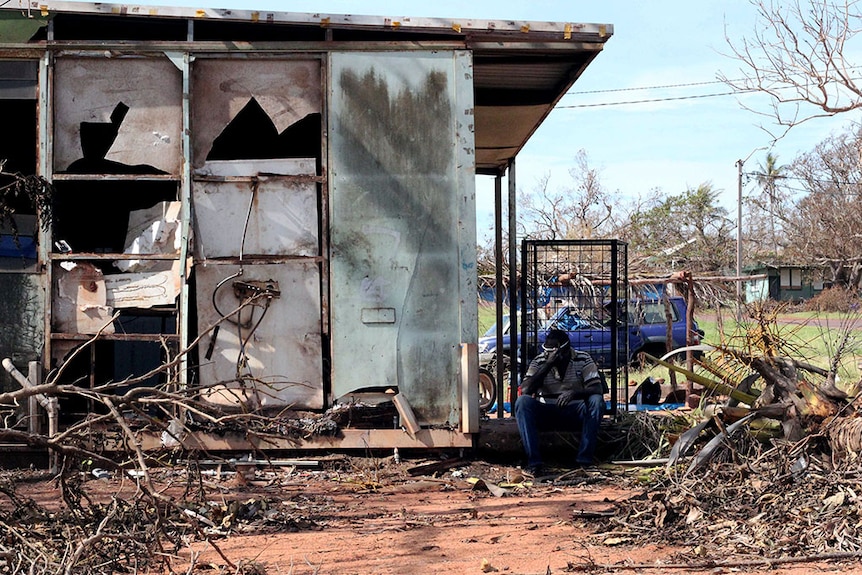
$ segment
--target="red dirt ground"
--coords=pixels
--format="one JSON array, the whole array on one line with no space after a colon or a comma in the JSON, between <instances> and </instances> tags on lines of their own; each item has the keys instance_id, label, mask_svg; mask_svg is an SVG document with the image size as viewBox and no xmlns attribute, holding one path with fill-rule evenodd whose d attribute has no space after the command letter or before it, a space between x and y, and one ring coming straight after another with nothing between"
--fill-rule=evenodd
<instances>
[{"instance_id":1,"label":"red dirt ground","mask_svg":"<svg viewBox=\"0 0 862 575\"><path fill-rule=\"evenodd\" d=\"M619 536L596 516L613 511L615 503L637 494L637 489L620 480L621 469L572 472L567 485L506 483L506 479L518 482L519 469L476 461L435 475L411 476L407 470L427 461L394 463L391 459L344 459L338 465L323 461L318 468L259 468L248 482L232 479L206 481L210 501L267 499L271 513L292 518L293 530L262 521L237 524L232 532L212 538L219 551L205 541L192 541L171 560L174 573L208 573L369 575L502 573L542 575L573 572L610 573L778 574L783 575L862 573L860 564L826 562L765 566L718 567L708 562L744 559L730 554L698 557L694 547L672 547L656 541ZM86 483L87 492L128 497L135 491L132 481L93 480ZM46 505L56 504L60 497L51 482L24 485L28 494ZM502 497L474 486L471 477L510 486ZM164 487L180 494L186 480L179 474Z\"/></svg>"}]
</instances>

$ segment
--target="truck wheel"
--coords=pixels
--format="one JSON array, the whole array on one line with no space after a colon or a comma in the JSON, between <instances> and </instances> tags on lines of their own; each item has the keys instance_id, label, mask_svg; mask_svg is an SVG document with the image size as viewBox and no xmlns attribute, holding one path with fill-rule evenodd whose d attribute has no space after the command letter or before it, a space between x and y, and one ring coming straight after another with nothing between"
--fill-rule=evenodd
<instances>
[{"instance_id":1,"label":"truck wheel","mask_svg":"<svg viewBox=\"0 0 862 575\"><path fill-rule=\"evenodd\" d=\"M478 380L479 384L479 407L481 412L486 412L494 405L496 398L496 383L492 374L487 370L480 367Z\"/></svg>"}]
</instances>

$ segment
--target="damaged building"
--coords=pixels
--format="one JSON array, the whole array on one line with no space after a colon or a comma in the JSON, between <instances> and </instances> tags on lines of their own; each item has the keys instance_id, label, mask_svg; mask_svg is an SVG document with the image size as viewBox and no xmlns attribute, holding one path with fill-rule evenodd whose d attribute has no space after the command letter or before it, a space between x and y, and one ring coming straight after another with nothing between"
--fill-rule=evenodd
<instances>
[{"instance_id":1,"label":"damaged building","mask_svg":"<svg viewBox=\"0 0 862 575\"><path fill-rule=\"evenodd\" d=\"M3 391L46 382L92 389L113 382L118 394L134 386L166 386L177 393L194 388L203 403L226 410L300 419L343 405L393 405L396 413L367 426L342 425L335 433L293 437L182 433L186 445L216 449L281 448L468 447L479 429L477 387L476 176L502 178L530 136L603 47L613 32L611 25L372 17L13 0L0 8L0 105L6 128L0 147L4 173L39 177L44 187L4 199L0 319L0 353L10 367L1 374ZM63 429L99 410L84 394L19 406L31 430L48 421L44 408L54 409L52 425ZM145 447L161 446L157 431L140 439Z\"/></svg>"}]
</instances>

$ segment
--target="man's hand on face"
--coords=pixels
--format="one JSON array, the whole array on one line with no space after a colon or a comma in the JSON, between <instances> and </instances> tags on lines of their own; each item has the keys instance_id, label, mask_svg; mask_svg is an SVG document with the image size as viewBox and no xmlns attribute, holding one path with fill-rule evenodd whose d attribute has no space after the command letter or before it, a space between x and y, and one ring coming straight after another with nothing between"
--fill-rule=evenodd
<instances>
[{"instance_id":1,"label":"man's hand on face","mask_svg":"<svg viewBox=\"0 0 862 575\"><path fill-rule=\"evenodd\" d=\"M555 363L560 356L561 347L555 343L547 343L542 346L544 351L546 355L546 363L551 364Z\"/></svg>"}]
</instances>

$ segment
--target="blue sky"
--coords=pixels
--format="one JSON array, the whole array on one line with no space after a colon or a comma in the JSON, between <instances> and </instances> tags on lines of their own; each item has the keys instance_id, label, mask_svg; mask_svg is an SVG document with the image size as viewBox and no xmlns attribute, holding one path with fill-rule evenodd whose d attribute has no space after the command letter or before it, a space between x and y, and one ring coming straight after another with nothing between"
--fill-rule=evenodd
<instances>
[{"instance_id":1,"label":"blue sky","mask_svg":"<svg viewBox=\"0 0 862 575\"><path fill-rule=\"evenodd\" d=\"M211 0L204 3L177 0L146 2L142 4L341 14L365 14L398 17L404 16L605 23L614 25L614 36L532 138L518 158L517 177L520 189L533 189L542 176L550 173L552 189L567 187L577 151L586 150L592 167L599 169L604 188L631 198L649 195L655 188L672 195L708 181L721 193L721 202L735 215L737 196L737 159L747 159L744 171L755 171L764 159L772 139L766 130L777 130L770 119L744 109L742 104L768 113L770 101L761 95L694 97L731 91L715 79L720 71L732 78L739 78L739 64L729 57L724 33L735 39L752 33L755 12L748 0L654 0L642 3L631 0L523 0L404 2L381 0L280 0ZM808 151L830 134L842 130L859 116L847 115L811 121L796 127L771 148L781 163L788 163L800 153ZM493 179L481 176L477 182L479 236L488 236L493 214ZM646 101L638 104L608 105L620 101ZM754 183L745 186L744 193L754 191Z\"/></svg>"}]
</instances>

